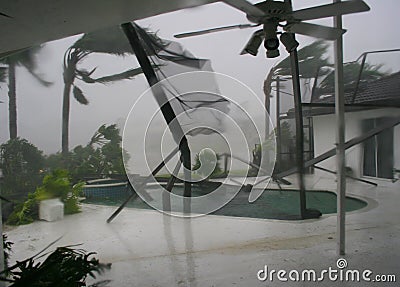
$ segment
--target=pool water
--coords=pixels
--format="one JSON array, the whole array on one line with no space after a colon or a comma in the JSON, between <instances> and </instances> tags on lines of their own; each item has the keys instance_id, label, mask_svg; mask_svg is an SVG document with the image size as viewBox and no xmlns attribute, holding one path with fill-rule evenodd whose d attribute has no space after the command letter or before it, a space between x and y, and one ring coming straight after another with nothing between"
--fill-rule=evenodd
<instances>
[{"instance_id":1,"label":"pool water","mask_svg":"<svg viewBox=\"0 0 400 287\"><path fill-rule=\"evenodd\" d=\"M212 213L216 215L240 217L244 217L268 219L295 220L300 219L299 198L299 190L265 190L263 194L253 203L248 203L248 193L244 192L239 192L230 202L220 209ZM306 196L307 208L312 208L317 209L324 214L331 214L337 212L336 201L336 194L328 191L307 191ZM120 198L110 197L102 198L90 198L83 200L84 203L105 205L112 206L119 206L125 199L125 197ZM350 197L346 197L346 211L348 212L360 209L368 204L364 201ZM144 209L153 209L149 206L139 197L135 197L126 205L129 207ZM192 190L194 196L204 195L210 191L205 187L198 187L194 186ZM183 187L174 187L173 192L178 194L182 193Z\"/></svg>"}]
</instances>

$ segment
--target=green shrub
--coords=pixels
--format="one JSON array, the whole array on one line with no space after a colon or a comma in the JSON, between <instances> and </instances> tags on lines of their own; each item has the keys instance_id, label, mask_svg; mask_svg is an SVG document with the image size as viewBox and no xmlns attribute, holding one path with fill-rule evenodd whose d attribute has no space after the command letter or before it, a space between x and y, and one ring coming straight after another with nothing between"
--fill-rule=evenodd
<instances>
[{"instance_id":1,"label":"green shrub","mask_svg":"<svg viewBox=\"0 0 400 287\"><path fill-rule=\"evenodd\" d=\"M41 186L36 190L35 194L38 201L55 198L60 198L64 205L64 214L70 214L80 212L79 201L79 196L82 190L83 183L79 183L72 187L69 178L69 174L67 170L54 170L49 174L44 177L42 186Z\"/></svg>"},{"instance_id":2,"label":"green shrub","mask_svg":"<svg viewBox=\"0 0 400 287\"><path fill-rule=\"evenodd\" d=\"M35 193L30 193L27 200L23 203L19 203L14 209L14 210L9 217L7 221L7 224L12 225L23 225L31 223L36 219L38 219L38 205Z\"/></svg>"},{"instance_id":3,"label":"green shrub","mask_svg":"<svg viewBox=\"0 0 400 287\"><path fill-rule=\"evenodd\" d=\"M70 171L70 175L73 182L75 183L88 178L100 178L104 176L117 175L126 175L123 162L123 153L125 158L129 157L128 153L122 149L121 142L122 140L119 134L119 129L114 125L103 125L95 132L90 141L86 146L78 145L66 155L59 153L48 156L46 162L46 166L51 170L55 170L60 168L64 168Z\"/></svg>"},{"instance_id":4,"label":"green shrub","mask_svg":"<svg viewBox=\"0 0 400 287\"><path fill-rule=\"evenodd\" d=\"M36 196L36 199L40 201L48 199L59 198L63 201L67 199L68 195L71 190L68 172L67 170L62 170L58 169L60 170L55 170L48 174L44 177L42 186L38 187L35 192Z\"/></svg>"},{"instance_id":5,"label":"green shrub","mask_svg":"<svg viewBox=\"0 0 400 287\"><path fill-rule=\"evenodd\" d=\"M49 199L60 198L64 205L64 214L71 214L80 212L79 200L79 196L82 190L83 183L79 183L72 187L69 178L68 170L55 170L48 174L44 177L42 185L36 189L35 193L30 193L27 200L25 202L18 204L7 220L7 224L14 225L19 225L28 224L38 219L39 201Z\"/></svg>"},{"instance_id":6,"label":"green shrub","mask_svg":"<svg viewBox=\"0 0 400 287\"><path fill-rule=\"evenodd\" d=\"M42 152L35 146L24 139L16 138L8 141L0 146L0 166L3 172L2 194L7 196L15 201L22 201L27 197L28 193L33 192L40 183L42 179L42 175L44 166L44 158Z\"/></svg>"},{"instance_id":7,"label":"green shrub","mask_svg":"<svg viewBox=\"0 0 400 287\"><path fill-rule=\"evenodd\" d=\"M72 187L72 190L68 197L64 200L64 213L67 214L72 214L80 212L79 200L79 196L80 196L82 192L82 188L84 184L83 182L77 184Z\"/></svg>"}]
</instances>

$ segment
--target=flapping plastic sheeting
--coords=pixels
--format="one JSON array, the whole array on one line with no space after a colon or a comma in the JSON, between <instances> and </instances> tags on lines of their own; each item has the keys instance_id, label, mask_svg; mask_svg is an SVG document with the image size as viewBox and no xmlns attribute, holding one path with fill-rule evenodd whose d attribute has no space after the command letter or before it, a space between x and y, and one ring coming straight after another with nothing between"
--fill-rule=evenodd
<instances>
[{"instance_id":1,"label":"flapping plastic sheeting","mask_svg":"<svg viewBox=\"0 0 400 287\"><path fill-rule=\"evenodd\" d=\"M223 121L221 115L229 113L229 101L222 96L213 73L208 73L213 71L210 60L196 58L178 43L171 41L162 40L156 37L148 36L150 35L136 24L135 27L141 39L143 45L152 63L155 67L155 71L160 81L162 81L162 88L172 107L185 134L192 136L198 134L207 134L223 131ZM208 72L203 74L196 73L191 77L173 77L179 74L195 72L200 71ZM204 87L207 87L207 92L204 92Z\"/></svg>"}]
</instances>

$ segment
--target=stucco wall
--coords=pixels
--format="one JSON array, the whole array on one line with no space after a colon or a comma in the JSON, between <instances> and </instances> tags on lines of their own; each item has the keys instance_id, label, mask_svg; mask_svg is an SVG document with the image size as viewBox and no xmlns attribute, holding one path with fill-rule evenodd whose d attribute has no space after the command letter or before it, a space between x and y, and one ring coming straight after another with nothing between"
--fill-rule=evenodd
<instances>
[{"instance_id":1,"label":"stucco wall","mask_svg":"<svg viewBox=\"0 0 400 287\"><path fill-rule=\"evenodd\" d=\"M335 147L336 120L334 114L314 117L313 123L314 125L314 144L315 156L319 155L334 147ZM346 131L345 136L347 141L362 134L362 130L361 123L364 119L384 117L400 117L400 110L393 108L388 109L371 110L347 113L345 115ZM362 175L363 157L363 152L362 143L351 148L346 151L346 166L351 167L354 172L355 176L359 177ZM400 148L397 147L400 145L400 126L396 126L394 129L394 167L398 169L400 168ZM335 156L317 164L320 166L332 170L336 170L336 158Z\"/></svg>"}]
</instances>

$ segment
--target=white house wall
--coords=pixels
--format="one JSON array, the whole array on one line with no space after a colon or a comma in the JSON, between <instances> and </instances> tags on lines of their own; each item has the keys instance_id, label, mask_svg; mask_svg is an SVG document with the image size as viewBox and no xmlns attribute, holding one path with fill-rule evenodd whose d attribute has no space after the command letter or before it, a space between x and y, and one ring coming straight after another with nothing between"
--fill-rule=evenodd
<instances>
[{"instance_id":1,"label":"white house wall","mask_svg":"<svg viewBox=\"0 0 400 287\"><path fill-rule=\"evenodd\" d=\"M334 113L329 115L326 115L314 117L313 121L314 129L314 148L315 156L319 155L334 147L335 147L336 127L336 121ZM346 125L345 134L346 141L347 141L362 134L362 120L367 119L385 117L400 117L400 110L395 108L387 108L385 109L369 110L357 112L345 113L345 120ZM363 158L363 152L362 143L351 148L346 151L346 166L351 167L355 176L359 177L362 176ZM396 147L400 144L400 126L396 126L394 129L394 168L400 169L400 149ZM320 166L332 170L336 170L336 157L334 156L318 164ZM316 172L321 173L321 171L316 170Z\"/></svg>"}]
</instances>

